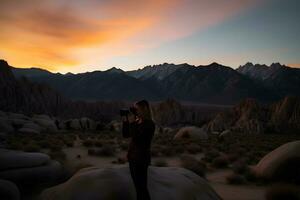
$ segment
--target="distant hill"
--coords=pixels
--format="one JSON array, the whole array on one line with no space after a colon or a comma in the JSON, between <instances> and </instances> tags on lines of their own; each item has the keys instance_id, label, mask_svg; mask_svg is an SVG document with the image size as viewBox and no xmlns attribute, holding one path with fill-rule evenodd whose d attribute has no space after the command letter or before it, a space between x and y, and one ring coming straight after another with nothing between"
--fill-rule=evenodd
<instances>
[{"instance_id":1,"label":"distant hill","mask_svg":"<svg viewBox=\"0 0 300 200\"><path fill-rule=\"evenodd\" d=\"M153 101L159 101L168 98L172 98L179 101L184 101L201 103L233 105L246 98L254 98L261 102L272 102L278 100L287 95L300 95L300 70L275 63L270 66L262 65L255 65L248 63L235 70L229 67L216 63L204 66L195 66L187 64L180 64L178 65L165 63L160 65L147 66L138 70L124 71L114 67L105 71L98 71L75 74L69 73L64 75L59 73L53 73L36 68L24 69L13 68L13 72L17 78L24 76L34 82L44 83L57 90L69 98L76 100L85 100L89 101L106 100L127 100L132 101L144 98Z\"/></svg>"}]
</instances>

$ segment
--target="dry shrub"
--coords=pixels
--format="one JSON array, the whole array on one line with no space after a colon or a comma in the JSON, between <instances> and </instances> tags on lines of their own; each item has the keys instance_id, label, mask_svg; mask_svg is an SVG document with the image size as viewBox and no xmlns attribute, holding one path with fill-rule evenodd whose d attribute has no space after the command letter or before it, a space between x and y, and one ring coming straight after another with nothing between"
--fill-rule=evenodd
<instances>
[{"instance_id":1,"label":"dry shrub","mask_svg":"<svg viewBox=\"0 0 300 200\"><path fill-rule=\"evenodd\" d=\"M94 141L90 139L85 139L87 140L83 140L82 145L86 147L90 147L94 145Z\"/></svg>"},{"instance_id":2,"label":"dry shrub","mask_svg":"<svg viewBox=\"0 0 300 200\"><path fill-rule=\"evenodd\" d=\"M199 145L195 144L191 143L193 144L189 144L187 147L187 152L191 153L192 154L198 153L202 151L202 149Z\"/></svg>"},{"instance_id":3,"label":"dry shrub","mask_svg":"<svg viewBox=\"0 0 300 200\"><path fill-rule=\"evenodd\" d=\"M100 148L96 148L88 149L88 153L89 155L100 156L106 156L104 157L114 156L115 152L115 149L109 145L104 145Z\"/></svg>"},{"instance_id":4,"label":"dry shrub","mask_svg":"<svg viewBox=\"0 0 300 200\"><path fill-rule=\"evenodd\" d=\"M213 158L212 164L214 167L219 168L225 168L227 167L229 163L228 159L226 155L223 155L219 156L214 159Z\"/></svg>"}]
</instances>

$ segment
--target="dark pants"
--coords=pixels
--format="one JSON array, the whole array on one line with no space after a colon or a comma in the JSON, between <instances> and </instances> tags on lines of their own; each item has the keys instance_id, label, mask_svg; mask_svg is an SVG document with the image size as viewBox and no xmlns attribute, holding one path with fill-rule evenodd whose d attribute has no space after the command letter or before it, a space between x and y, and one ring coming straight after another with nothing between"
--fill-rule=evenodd
<instances>
[{"instance_id":1,"label":"dark pants","mask_svg":"<svg viewBox=\"0 0 300 200\"><path fill-rule=\"evenodd\" d=\"M134 183L136 191L137 200L150 200L150 196L147 185L147 171L149 164L145 163L141 163L129 162L130 171L132 179Z\"/></svg>"}]
</instances>

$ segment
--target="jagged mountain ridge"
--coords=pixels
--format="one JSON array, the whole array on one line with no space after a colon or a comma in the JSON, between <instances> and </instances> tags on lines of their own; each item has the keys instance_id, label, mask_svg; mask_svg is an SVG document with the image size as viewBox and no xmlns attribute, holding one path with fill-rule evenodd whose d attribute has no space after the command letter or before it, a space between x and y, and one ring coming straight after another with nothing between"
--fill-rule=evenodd
<instances>
[{"instance_id":1,"label":"jagged mountain ridge","mask_svg":"<svg viewBox=\"0 0 300 200\"><path fill-rule=\"evenodd\" d=\"M160 65L147 66L141 69L129 71L124 71L114 67L105 71L98 71L75 74L52 74L37 76L30 76L31 72L28 68L27 75L24 71L20 74L15 67L14 74L18 77L25 76L33 81L45 83L56 89L68 97L73 99L90 100L131 100L145 98L152 100L160 100L168 98L173 98L177 100L221 104L234 104L245 98L254 98L264 102L275 101L287 95L298 95L300 88L300 84L297 85L299 77L298 73L292 75L295 76L290 83L286 76L299 70L284 66L282 66L278 63L274 64L269 67L265 65L255 65L248 63L244 66L240 66L237 70L215 63L204 66L196 66L185 64L178 65L165 63Z\"/></svg>"}]
</instances>

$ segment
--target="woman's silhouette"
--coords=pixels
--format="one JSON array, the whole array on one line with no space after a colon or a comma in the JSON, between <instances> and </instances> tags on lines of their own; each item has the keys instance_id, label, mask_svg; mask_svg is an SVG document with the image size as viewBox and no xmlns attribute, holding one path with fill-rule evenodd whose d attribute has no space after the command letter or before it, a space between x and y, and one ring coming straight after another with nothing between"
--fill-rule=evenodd
<instances>
[{"instance_id":1,"label":"woman's silhouette","mask_svg":"<svg viewBox=\"0 0 300 200\"><path fill-rule=\"evenodd\" d=\"M147 185L147 172L148 167L151 163L151 142L154 135L155 125L153 121L150 107L148 101L142 100L134 103L134 107L136 111L135 115L130 112L127 116L122 116L123 125L122 128L123 137L128 138L130 137L130 142L127 157L129 165L131 176L135 186L137 199L140 200L150 200L150 196Z\"/></svg>"}]
</instances>

